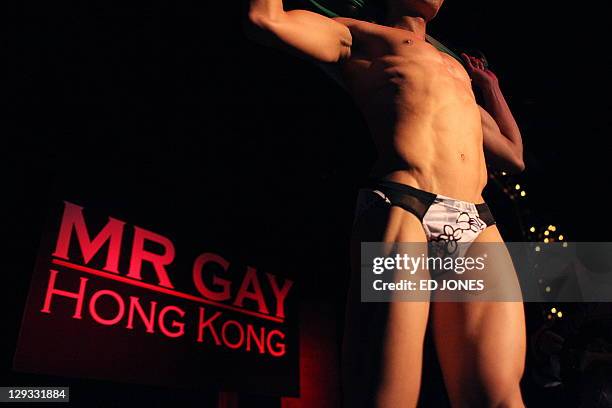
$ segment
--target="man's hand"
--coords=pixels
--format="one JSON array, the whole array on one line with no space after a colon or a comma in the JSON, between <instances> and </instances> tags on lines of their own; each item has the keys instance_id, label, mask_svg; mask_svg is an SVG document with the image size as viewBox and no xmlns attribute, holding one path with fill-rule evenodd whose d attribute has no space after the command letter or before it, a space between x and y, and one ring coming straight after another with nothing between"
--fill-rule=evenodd
<instances>
[{"instance_id":1,"label":"man's hand","mask_svg":"<svg viewBox=\"0 0 612 408\"><path fill-rule=\"evenodd\" d=\"M498 78L492 71L485 67L485 61L481 58L471 56L463 52L461 55L466 64L466 69L468 73L472 80L473 84L481 88L484 87L498 84Z\"/></svg>"}]
</instances>

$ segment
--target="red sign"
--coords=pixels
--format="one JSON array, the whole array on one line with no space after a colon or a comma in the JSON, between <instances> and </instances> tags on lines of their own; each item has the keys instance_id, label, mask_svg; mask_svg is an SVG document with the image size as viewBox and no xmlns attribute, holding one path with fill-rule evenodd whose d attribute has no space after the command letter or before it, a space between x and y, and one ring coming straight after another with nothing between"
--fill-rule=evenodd
<instances>
[{"instance_id":1,"label":"red sign","mask_svg":"<svg viewBox=\"0 0 612 408\"><path fill-rule=\"evenodd\" d=\"M299 391L297 322L293 315L294 285L292 280L260 271L255 266L241 264L212 251L176 247L168 236L110 217L102 217L66 200L52 219L40 252L31 285L14 362L15 369L22 371L123 380L133 382L189 387L216 386L223 389L250 391L292 396Z\"/></svg>"}]
</instances>

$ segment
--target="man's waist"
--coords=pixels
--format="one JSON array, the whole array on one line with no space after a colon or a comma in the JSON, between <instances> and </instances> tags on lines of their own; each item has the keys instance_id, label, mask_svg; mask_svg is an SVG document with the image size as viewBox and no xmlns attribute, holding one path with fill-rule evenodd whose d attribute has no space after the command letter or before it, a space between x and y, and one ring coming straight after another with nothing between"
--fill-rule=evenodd
<instances>
[{"instance_id":1,"label":"man's waist","mask_svg":"<svg viewBox=\"0 0 612 408\"><path fill-rule=\"evenodd\" d=\"M410 186L435 195L441 195L469 202L482 202L482 192L486 184L487 177L485 167L483 175L477 174L468 174L468 172L459 173L455 171L435 170L425 171L421 168L408 167L404 168L379 166L375 166L370 173L369 178L370 185L372 180L388 181ZM460 183L456 182L461 179Z\"/></svg>"}]
</instances>

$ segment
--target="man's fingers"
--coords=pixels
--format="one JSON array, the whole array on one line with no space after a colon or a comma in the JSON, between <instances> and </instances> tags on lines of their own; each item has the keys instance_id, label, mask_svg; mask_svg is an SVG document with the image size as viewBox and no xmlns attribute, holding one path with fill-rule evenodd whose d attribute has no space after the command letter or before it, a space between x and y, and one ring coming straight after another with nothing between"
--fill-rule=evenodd
<instances>
[{"instance_id":1,"label":"man's fingers","mask_svg":"<svg viewBox=\"0 0 612 408\"><path fill-rule=\"evenodd\" d=\"M487 72L489 70L485 66L485 62L482 58L469 55L465 53L461 53L460 55L465 62L467 71L470 75L474 74L479 71Z\"/></svg>"},{"instance_id":2,"label":"man's fingers","mask_svg":"<svg viewBox=\"0 0 612 408\"><path fill-rule=\"evenodd\" d=\"M461 56L464 60L466 63L468 70L468 71L472 72L473 71L475 67L473 62L472 57L464 53L462 53Z\"/></svg>"},{"instance_id":3,"label":"man's fingers","mask_svg":"<svg viewBox=\"0 0 612 408\"><path fill-rule=\"evenodd\" d=\"M475 57L471 57L472 59L472 65L477 69L482 69L482 66L479 59Z\"/></svg>"},{"instance_id":4,"label":"man's fingers","mask_svg":"<svg viewBox=\"0 0 612 408\"><path fill-rule=\"evenodd\" d=\"M473 66L478 69L482 69L481 68L480 60L476 57L470 56L470 59Z\"/></svg>"},{"instance_id":5,"label":"man's fingers","mask_svg":"<svg viewBox=\"0 0 612 408\"><path fill-rule=\"evenodd\" d=\"M469 56L467 54L463 53L462 52L461 56L465 63L466 63L467 67L472 68L472 63Z\"/></svg>"}]
</instances>

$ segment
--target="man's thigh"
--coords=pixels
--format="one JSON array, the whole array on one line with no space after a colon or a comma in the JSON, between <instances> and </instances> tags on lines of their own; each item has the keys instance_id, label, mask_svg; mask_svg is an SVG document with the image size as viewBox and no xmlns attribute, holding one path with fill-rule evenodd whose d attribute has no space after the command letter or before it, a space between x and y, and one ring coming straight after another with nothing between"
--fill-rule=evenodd
<instances>
[{"instance_id":1,"label":"man's thigh","mask_svg":"<svg viewBox=\"0 0 612 408\"><path fill-rule=\"evenodd\" d=\"M491 226L481 233L466 255L473 257L488 253L485 272L489 278L484 281L490 283L489 292L483 296L484 301L476 297L465 296L460 302L446 302L439 298L431 303L431 316L434 340L450 399L457 406L477 406L511 398L520 405L519 382L523 372L526 347L524 311L517 279L510 257L495 226ZM498 294L500 299L513 299L518 301L495 301Z\"/></svg>"},{"instance_id":2,"label":"man's thigh","mask_svg":"<svg viewBox=\"0 0 612 408\"><path fill-rule=\"evenodd\" d=\"M384 407L407 406L416 406L421 378L423 341L428 319L429 302L400 302L370 303L360 302L360 275L361 271L360 242L382 242L391 243L402 242L419 243L421 252L427 250L426 239L420 220L412 214L400 208L387 205L381 205L366 212L356 225L352 243L352 281L347 302L346 321L343 342L343 391L346 405L351 407L370 406ZM414 245L416 251L419 245Z\"/></svg>"}]
</instances>

